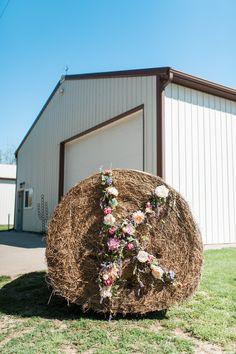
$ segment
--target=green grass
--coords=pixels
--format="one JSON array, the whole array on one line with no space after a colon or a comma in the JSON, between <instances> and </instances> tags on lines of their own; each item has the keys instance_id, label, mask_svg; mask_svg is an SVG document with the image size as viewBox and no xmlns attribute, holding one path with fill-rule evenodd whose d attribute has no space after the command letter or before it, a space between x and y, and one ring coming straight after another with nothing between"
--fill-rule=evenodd
<instances>
[{"instance_id":1,"label":"green grass","mask_svg":"<svg viewBox=\"0 0 236 354\"><path fill-rule=\"evenodd\" d=\"M8 225L0 225L0 231L3 231L8 230ZM9 229L13 229L13 225L9 225Z\"/></svg>"},{"instance_id":2,"label":"green grass","mask_svg":"<svg viewBox=\"0 0 236 354\"><path fill-rule=\"evenodd\" d=\"M151 354L162 353L166 354L183 353L207 353L207 349L212 349L211 353L220 353L224 350L228 353L235 353L236 331L236 249L205 251L205 260L203 276L200 288L191 300L169 310L166 318L162 319L157 314L141 317L118 317L110 322L99 316L92 313L83 314L77 306L73 305L68 307L63 299L54 296L48 306L47 301L51 293L45 282L45 272L36 272L21 276L13 281L8 277L0 277L0 335L0 352L4 354L16 353L21 354L42 353L55 354L64 353L109 354L144 353Z\"/></svg>"}]
</instances>

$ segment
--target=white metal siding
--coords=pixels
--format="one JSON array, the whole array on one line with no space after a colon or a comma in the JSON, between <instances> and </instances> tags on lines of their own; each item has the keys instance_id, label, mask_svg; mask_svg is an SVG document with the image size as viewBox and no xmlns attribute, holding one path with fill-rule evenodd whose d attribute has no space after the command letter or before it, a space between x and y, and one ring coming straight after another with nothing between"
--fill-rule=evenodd
<instances>
[{"instance_id":1,"label":"white metal siding","mask_svg":"<svg viewBox=\"0 0 236 354\"><path fill-rule=\"evenodd\" d=\"M173 84L167 86L165 93L165 180L182 194L187 200L200 226L205 244L236 243L236 210L235 206L236 196L236 103L228 100L177 85Z\"/></svg>"},{"instance_id":2,"label":"white metal siding","mask_svg":"<svg viewBox=\"0 0 236 354\"><path fill-rule=\"evenodd\" d=\"M16 185L15 181L9 180L0 180L0 225L7 225L8 223L8 215L10 215L10 225L14 225L14 215L15 195L15 185Z\"/></svg>"},{"instance_id":3,"label":"white metal siding","mask_svg":"<svg viewBox=\"0 0 236 354\"><path fill-rule=\"evenodd\" d=\"M40 195L43 193L49 206L50 215L58 201L59 150L59 146L60 142L74 135L90 128L137 106L144 104L145 144L145 171L152 173L156 173L156 76L151 77L137 77L81 80L65 81L52 98L46 109L32 130L24 143L18 153L18 172L17 187L19 190L19 183L25 182L25 188L33 188L34 192L32 209L24 210L23 221L23 230L40 231L40 222L37 216L37 204L40 200ZM62 86L64 89L64 95L60 95L59 91Z\"/></svg>"},{"instance_id":4,"label":"white metal siding","mask_svg":"<svg viewBox=\"0 0 236 354\"><path fill-rule=\"evenodd\" d=\"M10 164L0 164L0 178L7 178L5 179L10 178L11 180L11 178L15 179L16 177L16 165Z\"/></svg>"},{"instance_id":5,"label":"white metal siding","mask_svg":"<svg viewBox=\"0 0 236 354\"><path fill-rule=\"evenodd\" d=\"M76 183L80 180L99 171L99 167L110 168L130 168L139 170L143 170L143 110L128 116L104 127L66 144L65 149L65 167L64 192L66 192Z\"/></svg>"}]
</instances>

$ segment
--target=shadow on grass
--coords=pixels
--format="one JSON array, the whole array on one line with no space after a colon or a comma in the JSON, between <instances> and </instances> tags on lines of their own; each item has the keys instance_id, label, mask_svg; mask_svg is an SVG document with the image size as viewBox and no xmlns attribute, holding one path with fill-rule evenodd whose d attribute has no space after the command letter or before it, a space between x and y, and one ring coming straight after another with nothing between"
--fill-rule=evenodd
<instances>
[{"instance_id":1,"label":"shadow on grass","mask_svg":"<svg viewBox=\"0 0 236 354\"><path fill-rule=\"evenodd\" d=\"M17 315L23 317L31 317L35 316L50 319L57 319L61 320L66 319L71 319L86 318L103 321L110 317L90 311L84 313L78 305L72 304L68 306L66 300L57 296L52 296L49 304L47 304L51 293L51 290L45 280L46 274L45 272L33 272L21 276L3 286L0 290L0 312L9 315ZM161 319L166 318L164 312L153 312L142 316L130 315L126 315L126 319L132 320L151 319ZM114 318L118 320L124 317L122 315L118 315Z\"/></svg>"}]
</instances>

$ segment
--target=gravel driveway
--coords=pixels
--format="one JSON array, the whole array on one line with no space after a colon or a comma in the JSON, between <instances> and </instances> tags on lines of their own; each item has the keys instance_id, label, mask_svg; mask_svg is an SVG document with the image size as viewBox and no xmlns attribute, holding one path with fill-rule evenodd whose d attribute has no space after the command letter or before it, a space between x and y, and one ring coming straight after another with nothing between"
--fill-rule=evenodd
<instances>
[{"instance_id":1,"label":"gravel driveway","mask_svg":"<svg viewBox=\"0 0 236 354\"><path fill-rule=\"evenodd\" d=\"M44 270L47 268L45 260L45 242L42 236L37 234L22 232L8 231L4 232L0 231L0 275L6 275L13 276L30 272L35 271Z\"/></svg>"}]
</instances>

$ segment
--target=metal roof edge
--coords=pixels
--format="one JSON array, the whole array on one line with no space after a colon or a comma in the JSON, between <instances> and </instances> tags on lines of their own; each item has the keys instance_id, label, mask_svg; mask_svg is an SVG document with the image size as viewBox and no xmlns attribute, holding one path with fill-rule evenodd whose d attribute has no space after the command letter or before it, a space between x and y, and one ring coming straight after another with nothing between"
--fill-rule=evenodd
<instances>
[{"instance_id":1,"label":"metal roof edge","mask_svg":"<svg viewBox=\"0 0 236 354\"><path fill-rule=\"evenodd\" d=\"M172 67L165 67L142 69L138 69L119 71L102 72L92 73L77 74L67 75L63 77L63 80L69 81L74 80L111 78L141 76L159 76L163 78L163 80L170 78L171 74L171 78L166 84L173 83L178 84L183 86L198 90L221 97L231 100L236 101L236 90L232 88L222 85L206 80L200 78L171 68ZM39 113L18 147L15 153L16 158L20 149L46 108L59 87L61 83L61 79L57 84L49 97Z\"/></svg>"},{"instance_id":2,"label":"metal roof edge","mask_svg":"<svg viewBox=\"0 0 236 354\"><path fill-rule=\"evenodd\" d=\"M181 85L190 88L221 97L227 99L231 100L236 101L236 89L231 88L220 84L194 76L171 68L170 71L173 75L172 82L173 83Z\"/></svg>"},{"instance_id":3,"label":"metal roof edge","mask_svg":"<svg viewBox=\"0 0 236 354\"><path fill-rule=\"evenodd\" d=\"M26 134L18 147L15 152L16 159L17 157L18 152L22 146L35 125L48 105L58 88L62 82L66 80L66 81L83 79L107 78L116 77L120 77L143 76L148 76L165 74L170 68L168 67L159 67L159 68L137 69L121 71L100 72L94 73L89 73L69 75L63 75L63 81L60 79L54 89L36 118Z\"/></svg>"},{"instance_id":4,"label":"metal roof edge","mask_svg":"<svg viewBox=\"0 0 236 354\"><path fill-rule=\"evenodd\" d=\"M18 147L15 152L15 157L17 158L18 151L19 151L21 147L24 143L30 133L37 122L40 118L42 114L48 105L52 98L56 92L61 83L59 80L57 84L48 98L46 102L40 111L36 118L27 132L23 139Z\"/></svg>"},{"instance_id":5,"label":"metal roof edge","mask_svg":"<svg viewBox=\"0 0 236 354\"><path fill-rule=\"evenodd\" d=\"M65 77L66 80L78 80L89 79L110 78L114 77L115 78L122 77L143 76L152 76L166 74L170 68L171 67L153 67L155 68L136 69L117 71L100 72L90 73L67 75Z\"/></svg>"}]
</instances>

